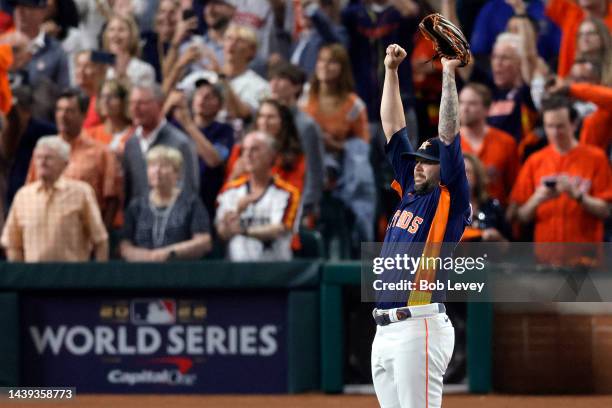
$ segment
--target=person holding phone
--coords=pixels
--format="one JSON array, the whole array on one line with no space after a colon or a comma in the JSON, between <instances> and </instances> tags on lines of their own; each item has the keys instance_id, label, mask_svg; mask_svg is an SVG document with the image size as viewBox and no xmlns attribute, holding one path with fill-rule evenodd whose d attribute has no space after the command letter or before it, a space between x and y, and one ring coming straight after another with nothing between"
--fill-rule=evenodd
<instances>
[{"instance_id":1,"label":"person holding phone","mask_svg":"<svg viewBox=\"0 0 612 408\"><path fill-rule=\"evenodd\" d=\"M602 242L604 235L604 221L610 216L612 199L612 171L604 151L594 146L581 144L574 138L577 114L567 99L556 96L544 101L542 105L544 128L549 145L545 148L530 156L523 166L511 194L509 216L523 224L534 223L534 242Z\"/></svg>"}]
</instances>

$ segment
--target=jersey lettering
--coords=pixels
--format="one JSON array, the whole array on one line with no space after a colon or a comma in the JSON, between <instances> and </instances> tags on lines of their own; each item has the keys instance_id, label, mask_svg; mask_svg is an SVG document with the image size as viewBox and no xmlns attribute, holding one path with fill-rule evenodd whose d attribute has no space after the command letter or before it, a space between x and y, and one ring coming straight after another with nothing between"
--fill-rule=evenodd
<instances>
[{"instance_id":1,"label":"jersey lettering","mask_svg":"<svg viewBox=\"0 0 612 408\"><path fill-rule=\"evenodd\" d=\"M419 227L424 220L420 217L415 217L412 222L412 223L408 229L408 232L412 233L410 234L415 234L418 230Z\"/></svg>"},{"instance_id":2,"label":"jersey lettering","mask_svg":"<svg viewBox=\"0 0 612 408\"><path fill-rule=\"evenodd\" d=\"M422 217L415 216L412 212L405 210L401 211L397 210L387 228L387 231L389 228L396 227L405 230L414 235L418 230L420 226L424 221Z\"/></svg>"}]
</instances>

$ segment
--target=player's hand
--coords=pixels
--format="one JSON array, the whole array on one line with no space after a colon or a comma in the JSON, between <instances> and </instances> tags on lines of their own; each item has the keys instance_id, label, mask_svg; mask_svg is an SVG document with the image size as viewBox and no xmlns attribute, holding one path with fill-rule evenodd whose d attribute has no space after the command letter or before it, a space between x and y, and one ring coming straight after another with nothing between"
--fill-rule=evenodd
<instances>
[{"instance_id":1,"label":"player's hand","mask_svg":"<svg viewBox=\"0 0 612 408\"><path fill-rule=\"evenodd\" d=\"M392 44L387 47L386 51L386 55L384 60L384 64L386 68L392 70L396 70L400 64L407 56L407 52L403 48L396 44Z\"/></svg>"},{"instance_id":2,"label":"player's hand","mask_svg":"<svg viewBox=\"0 0 612 408\"><path fill-rule=\"evenodd\" d=\"M458 59L453 59L441 58L441 62L443 67L443 69L452 71L454 72L456 68L460 66L462 62Z\"/></svg>"}]
</instances>

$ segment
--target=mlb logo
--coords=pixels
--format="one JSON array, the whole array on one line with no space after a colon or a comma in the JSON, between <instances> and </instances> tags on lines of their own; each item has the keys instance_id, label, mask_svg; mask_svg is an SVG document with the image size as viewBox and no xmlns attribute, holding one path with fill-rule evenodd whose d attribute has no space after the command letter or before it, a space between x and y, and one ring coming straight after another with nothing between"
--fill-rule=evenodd
<instances>
[{"instance_id":1,"label":"mlb logo","mask_svg":"<svg viewBox=\"0 0 612 408\"><path fill-rule=\"evenodd\" d=\"M174 324L176 321L176 302L172 299L136 299L131 302L131 319L133 324L142 324L163 325Z\"/></svg>"}]
</instances>

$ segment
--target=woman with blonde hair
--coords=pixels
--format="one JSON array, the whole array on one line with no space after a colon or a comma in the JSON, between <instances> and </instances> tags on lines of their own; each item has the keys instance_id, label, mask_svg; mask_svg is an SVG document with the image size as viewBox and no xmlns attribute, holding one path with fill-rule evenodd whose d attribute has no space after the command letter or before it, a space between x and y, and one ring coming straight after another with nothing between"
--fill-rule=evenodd
<instances>
[{"instance_id":1,"label":"woman with blonde hair","mask_svg":"<svg viewBox=\"0 0 612 408\"><path fill-rule=\"evenodd\" d=\"M167 146L159 145L150 149L146 155L147 167L147 175L151 192L148 195L134 199L126 210L120 250L122 257L129 261L147 261L160 262L176 259L199 259L211 249L211 241L209 216L201 201L196 195L180 190L178 182L183 163L182 155L179 150Z\"/></svg>"},{"instance_id":2,"label":"woman with blonde hair","mask_svg":"<svg viewBox=\"0 0 612 408\"><path fill-rule=\"evenodd\" d=\"M107 71L107 79L119 78L129 80L131 85L140 84L151 83L155 81L155 72L153 67L149 64L139 59L140 51L140 37L138 25L132 17L116 14L111 16L105 29L104 29L102 41L104 50L111 53L115 54L116 60L114 66Z\"/></svg>"}]
</instances>

